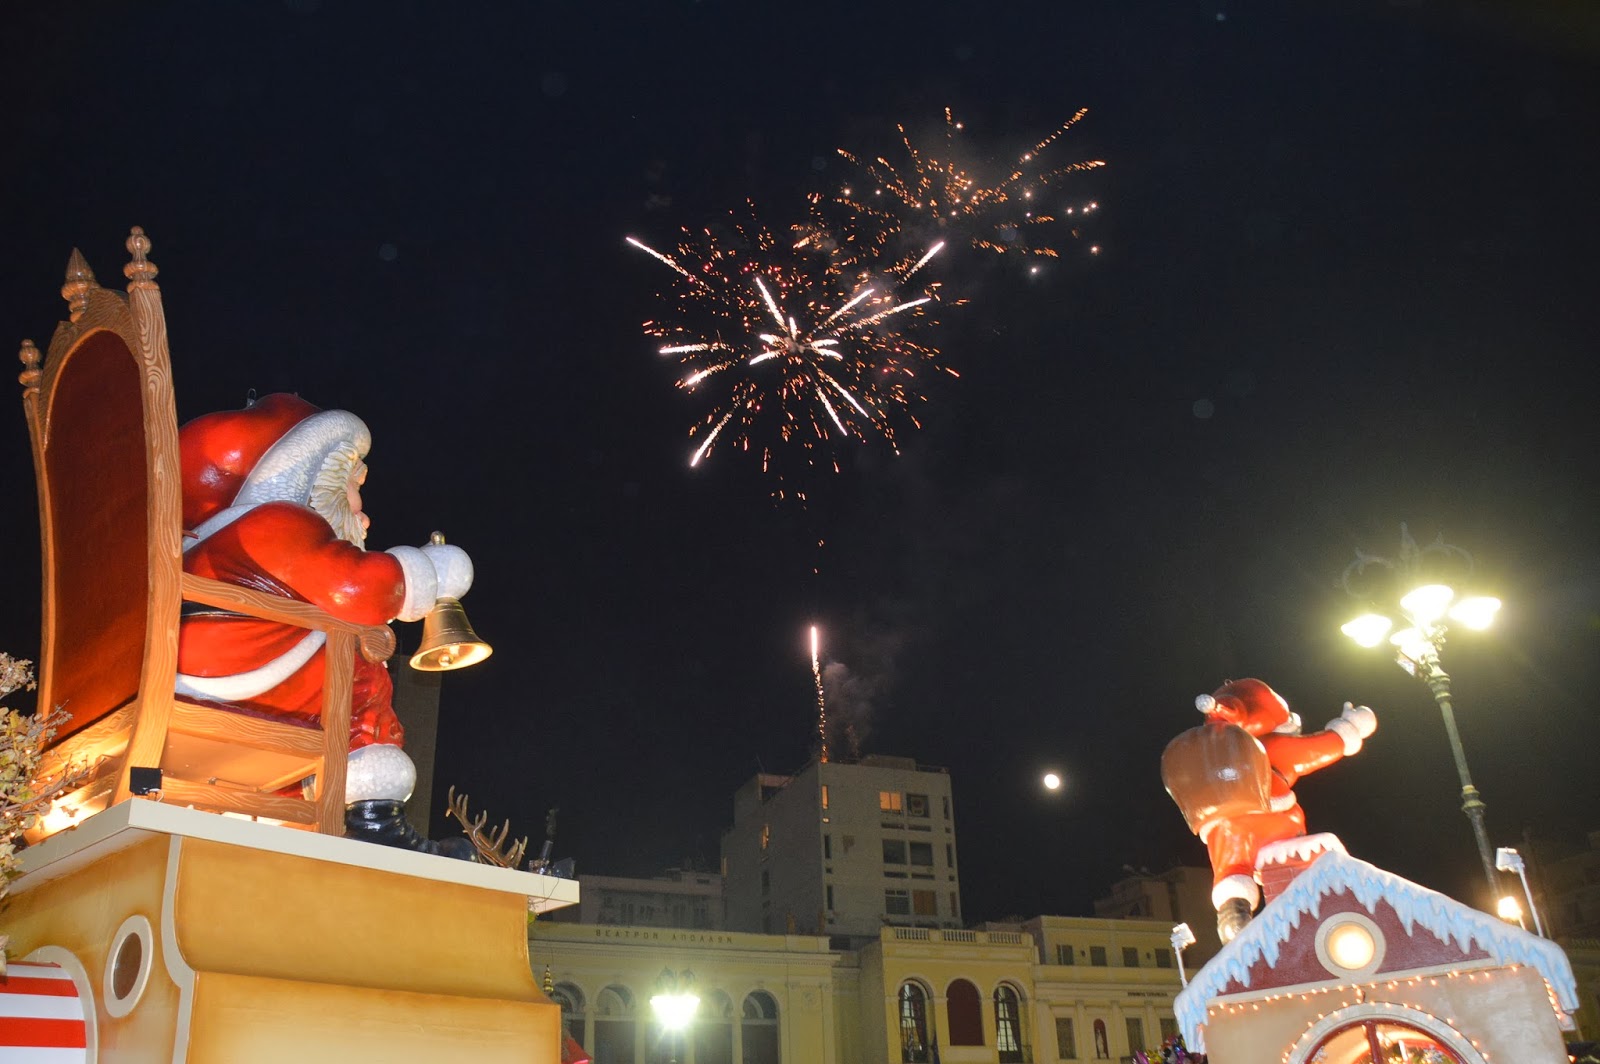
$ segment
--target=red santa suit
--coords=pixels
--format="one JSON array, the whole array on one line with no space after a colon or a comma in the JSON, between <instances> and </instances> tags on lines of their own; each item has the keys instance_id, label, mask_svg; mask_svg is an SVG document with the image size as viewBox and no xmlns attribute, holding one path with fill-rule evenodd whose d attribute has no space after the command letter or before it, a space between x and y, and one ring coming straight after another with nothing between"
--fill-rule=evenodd
<instances>
[{"instance_id":1,"label":"red santa suit","mask_svg":"<svg viewBox=\"0 0 1600 1064\"><path fill-rule=\"evenodd\" d=\"M370 434L360 419L344 411L322 411L293 395L271 395L242 410L209 415L186 424L180 432L184 495L185 571L288 599L310 603L339 619L364 625L419 619L441 593L440 570L456 570L450 591L465 592L459 570L466 557L456 547L404 547L372 554L342 536L310 503L317 491L341 493L370 446ZM320 715L325 666L323 633L189 604L180 629L177 694L184 699L261 714L313 721ZM351 749L375 743L400 746L404 732L392 709L392 685L385 665L356 658ZM359 501L351 488L354 525L359 531ZM470 562L466 562L465 584L470 584Z\"/></svg>"},{"instance_id":2,"label":"red santa suit","mask_svg":"<svg viewBox=\"0 0 1600 1064\"><path fill-rule=\"evenodd\" d=\"M1377 725L1372 709L1345 704L1343 712L1322 731L1308 735L1300 733L1300 720L1281 696L1258 678L1228 682L1211 695L1202 695L1195 701L1208 723L1174 740L1163 759L1163 775L1168 788L1208 848L1214 874L1213 904L1220 909L1228 899L1243 899L1252 909L1260 895L1254 878L1258 853L1268 844L1305 835L1306 819L1292 789L1300 777L1356 753ZM1193 793L1193 781L1202 776L1231 785L1255 776L1263 779L1264 787L1254 798L1204 798ZM1214 755L1199 773L1174 764L1174 754L1187 739L1190 751L1231 749L1237 753ZM1230 727L1242 730L1255 741L1228 738Z\"/></svg>"}]
</instances>

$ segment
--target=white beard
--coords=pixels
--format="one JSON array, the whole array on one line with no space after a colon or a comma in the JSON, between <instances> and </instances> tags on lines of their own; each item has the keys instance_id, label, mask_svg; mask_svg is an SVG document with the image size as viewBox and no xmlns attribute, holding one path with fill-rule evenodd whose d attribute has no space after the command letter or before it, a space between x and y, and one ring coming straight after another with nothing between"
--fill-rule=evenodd
<instances>
[{"instance_id":1,"label":"white beard","mask_svg":"<svg viewBox=\"0 0 1600 1064\"><path fill-rule=\"evenodd\" d=\"M327 455L313 482L308 505L329 524L338 538L365 550L366 529L359 513L351 508L348 487L362 467L361 457L353 447L347 446L335 449Z\"/></svg>"}]
</instances>

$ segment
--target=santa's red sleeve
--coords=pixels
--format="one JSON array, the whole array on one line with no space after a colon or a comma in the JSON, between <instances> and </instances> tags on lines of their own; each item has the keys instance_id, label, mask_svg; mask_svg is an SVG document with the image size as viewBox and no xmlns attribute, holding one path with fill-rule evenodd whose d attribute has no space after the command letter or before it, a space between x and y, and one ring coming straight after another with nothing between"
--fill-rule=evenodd
<instances>
[{"instance_id":1,"label":"santa's red sleeve","mask_svg":"<svg viewBox=\"0 0 1600 1064\"><path fill-rule=\"evenodd\" d=\"M285 502L262 503L191 550L184 561L189 572L279 596L310 602L336 618L356 624L383 624L398 616L406 599L406 578L401 562L389 553L369 552L338 538L325 520L307 507Z\"/></svg>"},{"instance_id":2,"label":"santa's red sleeve","mask_svg":"<svg viewBox=\"0 0 1600 1064\"><path fill-rule=\"evenodd\" d=\"M1273 769L1292 787L1300 776L1318 770L1343 758L1346 754L1345 740L1336 731L1323 731L1307 735L1276 734L1263 737L1262 741Z\"/></svg>"}]
</instances>

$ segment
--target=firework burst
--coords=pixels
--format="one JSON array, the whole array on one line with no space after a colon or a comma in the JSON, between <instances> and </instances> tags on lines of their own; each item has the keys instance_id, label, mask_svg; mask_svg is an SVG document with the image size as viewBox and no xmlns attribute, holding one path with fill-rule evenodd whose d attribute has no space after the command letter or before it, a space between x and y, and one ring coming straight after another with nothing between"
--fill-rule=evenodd
<instances>
[{"instance_id":1,"label":"firework burst","mask_svg":"<svg viewBox=\"0 0 1600 1064\"><path fill-rule=\"evenodd\" d=\"M941 371L938 349L910 335L938 304L939 284L923 270L943 247L942 242L875 270L849 245L815 222L793 228L782 239L754 217L719 229L683 230L672 252L663 252L631 236L626 240L677 275L662 296L673 308L668 317L643 323L646 334L664 341L658 352L680 363L679 389L716 396L711 408L689 431L694 445L689 464L698 465L720 441L761 455L763 469L771 468L775 443L798 445L813 466L831 441L879 435L895 446L897 423L919 424L911 407L923 397L922 376Z\"/></svg>"},{"instance_id":2,"label":"firework burst","mask_svg":"<svg viewBox=\"0 0 1600 1064\"><path fill-rule=\"evenodd\" d=\"M1077 221L1098 208L1094 202L1058 206L1057 187L1071 174L1104 166L1103 160L1085 160L1054 167L1045 166L1041 157L1088 112L1084 108L1022 155L1009 168L1005 178L988 185L956 162L956 136L964 126L945 108L945 143L941 158L916 147L903 125L898 126L907 159L897 166L881 156L867 161L841 148L838 153L860 170L860 180L840 190L833 203L844 207L850 219L838 225L849 230L852 245L873 255L906 229L918 234L930 230L967 240L973 247L993 252L1059 257L1055 243L1063 232L1075 238L1081 235ZM819 220L829 205L813 201Z\"/></svg>"}]
</instances>

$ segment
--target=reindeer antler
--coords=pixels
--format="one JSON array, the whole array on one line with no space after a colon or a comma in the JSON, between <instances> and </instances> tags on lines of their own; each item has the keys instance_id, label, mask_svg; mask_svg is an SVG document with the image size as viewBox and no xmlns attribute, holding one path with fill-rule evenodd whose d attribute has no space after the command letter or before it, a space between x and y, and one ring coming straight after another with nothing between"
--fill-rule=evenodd
<instances>
[{"instance_id":1,"label":"reindeer antler","mask_svg":"<svg viewBox=\"0 0 1600 1064\"><path fill-rule=\"evenodd\" d=\"M517 842L507 854L501 851L510 831L509 818L498 831L483 832L489 815L482 811L475 819L469 816L468 808L469 796L463 794L458 798L452 785L447 794L448 805L447 816L453 815L461 824L469 840L485 862L505 868L516 869L520 867L528 842L527 836Z\"/></svg>"}]
</instances>

